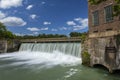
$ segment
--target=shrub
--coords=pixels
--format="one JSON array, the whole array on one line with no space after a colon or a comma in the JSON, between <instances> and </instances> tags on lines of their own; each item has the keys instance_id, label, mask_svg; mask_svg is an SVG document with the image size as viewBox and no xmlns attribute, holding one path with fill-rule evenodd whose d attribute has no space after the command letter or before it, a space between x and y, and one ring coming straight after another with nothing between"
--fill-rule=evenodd
<instances>
[{"instance_id":1,"label":"shrub","mask_svg":"<svg viewBox=\"0 0 120 80\"><path fill-rule=\"evenodd\" d=\"M86 51L82 53L82 64L88 66L90 66L90 54Z\"/></svg>"}]
</instances>

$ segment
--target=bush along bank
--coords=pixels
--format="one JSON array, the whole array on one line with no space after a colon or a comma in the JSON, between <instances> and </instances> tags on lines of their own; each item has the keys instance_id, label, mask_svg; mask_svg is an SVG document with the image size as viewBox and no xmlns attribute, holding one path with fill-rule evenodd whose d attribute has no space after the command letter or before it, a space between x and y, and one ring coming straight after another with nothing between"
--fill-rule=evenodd
<instances>
[{"instance_id":1,"label":"bush along bank","mask_svg":"<svg viewBox=\"0 0 120 80\"><path fill-rule=\"evenodd\" d=\"M86 51L82 52L82 56L81 54L82 58L82 65L89 66L90 66L90 54Z\"/></svg>"}]
</instances>

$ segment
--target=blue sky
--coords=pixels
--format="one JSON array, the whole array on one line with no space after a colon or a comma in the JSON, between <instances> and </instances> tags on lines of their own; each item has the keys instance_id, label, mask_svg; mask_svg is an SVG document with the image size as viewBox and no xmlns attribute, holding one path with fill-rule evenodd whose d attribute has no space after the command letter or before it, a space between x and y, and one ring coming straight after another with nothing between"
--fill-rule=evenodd
<instances>
[{"instance_id":1,"label":"blue sky","mask_svg":"<svg viewBox=\"0 0 120 80\"><path fill-rule=\"evenodd\" d=\"M88 30L88 11L87 0L0 0L0 22L4 23L7 26L8 30L12 31L14 34L19 35L27 35L25 34L32 35L37 35L42 33L51 34L64 34L69 35L70 32L84 32Z\"/></svg>"}]
</instances>

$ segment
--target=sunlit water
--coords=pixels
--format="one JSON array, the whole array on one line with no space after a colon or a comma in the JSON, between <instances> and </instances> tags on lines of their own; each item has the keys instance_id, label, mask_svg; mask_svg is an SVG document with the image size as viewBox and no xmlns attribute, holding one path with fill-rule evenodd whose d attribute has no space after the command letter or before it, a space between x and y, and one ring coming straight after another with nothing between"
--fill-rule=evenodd
<instances>
[{"instance_id":1,"label":"sunlit water","mask_svg":"<svg viewBox=\"0 0 120 80\"><path fill-rule=\"evenodd\" d=\"M99 69L86 67L81 65L81 59L77 57L74 57L70 55L65 54L55 51L53 53L37 52L33 52L28 51L24 52L18 52L7 54L1 54L0 57L0 80L120 80L120 77L118 73L118 75L110 74L107 71Z\"/></svg>"}]
</instances>

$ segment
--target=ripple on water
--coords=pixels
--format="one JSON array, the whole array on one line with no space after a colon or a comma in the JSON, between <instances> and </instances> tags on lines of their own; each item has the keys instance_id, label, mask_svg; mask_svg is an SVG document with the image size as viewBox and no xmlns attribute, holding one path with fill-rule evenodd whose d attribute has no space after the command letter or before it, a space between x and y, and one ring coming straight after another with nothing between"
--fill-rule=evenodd
<instances>
[{"instance_id":1,"label":"ripple on water","mask_svg":"<svg viewBox=\"0 0 120 80\"><path fill-rule=\"evenodd\" d=\"M64 78L68 78L72 76L77 73L78 69L71 68L70 70L66 72L68 74L64 76Z\"/></svg>"}]
</instances>

